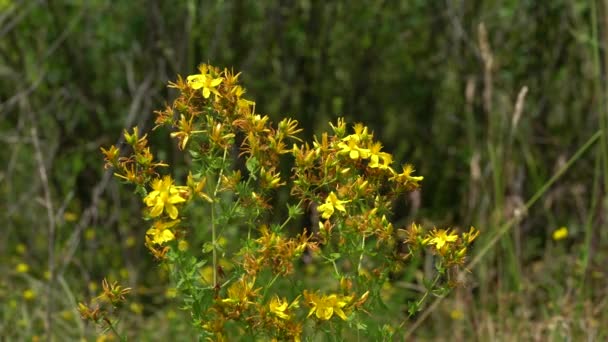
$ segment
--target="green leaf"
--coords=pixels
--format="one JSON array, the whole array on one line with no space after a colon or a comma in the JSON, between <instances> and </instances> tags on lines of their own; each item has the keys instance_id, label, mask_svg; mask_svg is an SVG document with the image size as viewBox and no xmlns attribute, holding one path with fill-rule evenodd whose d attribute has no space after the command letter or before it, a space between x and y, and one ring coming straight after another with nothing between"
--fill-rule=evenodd
<instances>
[{"instance_id":1,"label":"green leaf","mask_svg":"<svg viewBox=\"0 0 608 342\"><path fill-rule=\"evenodd\" d=\"M257 176L256 175L259 169L259 161L254 157L250 157L246 162L246 167L249 172L252 179L257 180Z\"/></svg>"},{"instance_id":2,"label":"green leaf","mask_svg":"<svg viewBox=\"0 0 608 342\"><path fill-rule=\"evenodd\" d=\"M214 247L212 243L210 242L205 242L202 249L203 253L208 253L212 251Z\"/></svg>"},{"instance_id":3,"label":"green leaf","mask_svg":"<svg viewBox=\"0 0 608 342\"><path fill-rule=\"evenodd\" d=\"M289 218L295 218L302 215L304 213L302 209L299 205L291 205L287 204Z\"/></svg>"}]
</instances>

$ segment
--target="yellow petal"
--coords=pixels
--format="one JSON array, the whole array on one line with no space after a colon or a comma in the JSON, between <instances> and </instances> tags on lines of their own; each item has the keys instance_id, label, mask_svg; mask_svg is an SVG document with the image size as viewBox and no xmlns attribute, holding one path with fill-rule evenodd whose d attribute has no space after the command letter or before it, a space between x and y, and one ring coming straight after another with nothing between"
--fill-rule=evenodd
<instances>
[{"instance_id":1,"label":"yellow petal","mask_svg":"<svg viewBox=\"0 0 608 342\"><path fill-rule=\"evenodd\" d=\"M162 244L169 241L172 241L175 237L172 231L167 229L164 229L160 234L156 234L154 241L154 242L158 244Z\"/></svg>"},{"instance_id":2,"label":"yellow petal","mask_svg":"<svg viewBox=\"0 0 608 342\"><path fill-rule=\"evenodd\" d=\"M173 204L177 203L181 203L187 201L184 198L178 195L174 195L169 198L168 202Z\"/></svg>"},{"instance_id":3,"label":"yellow petal","mask_svg":"<svg viewBox=\"0 0 608 342\"><path fill-rule=\"evenodd\" d=\"M343 212L346 212L346 210L344 206L343 207L342 203L339 202L335 204L334 207L336 209Z\"/></svg>"},{"instance_id":4,"label":"yellow petal","mask_svg":"<svg viewBox=\"0 0 608 342\"><path fill-rule=\"evenodd\" d=\"M332 307L327 307L323 308L318 308L316 312L316 316L320 319L324 320L328 320L332 317L334 310Z\"/></svg>"},{"instance_id":5,"label":"yellow petal","mask_svg":"<svg viewBox=\"0 0 608 342\"><path fill-rule=\"evenodd\" d=\"M164 208L164 204L160 201L157 201L156 203L150 212L150 216L152 217L156 217L162 214L163 208Z\"/></svg>"},{"instance_id":6,"label":"yellow petal","mask_svg":"<svg viewBox=\"0 0 608 342\"><path fill-rule=\"evenodd\" d=\"M167 203L165 207L166 212L168 213L171 219L175 219L177 218L179 213L178 212L177 207L170 203Z\"/></svg>"},{"instance_id":7,"label":"yellow petal","mask_svg":"<svg viewBox=\"0 0 608 342\"><path fill-rule=\"evenodd\" d=\"M187 81L191 88L197 90L195 89L199 89L204 86L205 80L205 76L200 74L198 75L192 75L187 77Z\"/></svg>"},{"instance_id":8,"label":"yellow petal","mask_svg":"<svg viewBox=\"0 0 608 342\"><path fill-rule=\"evenodd\" d=\"M345 314L342 310L341 308L337 307L335 308L335 312L341 319L346 321L347 319L346 315Z\"/></svg>"},{"instance_id":9,"label":"yellow petal","mask_svg":"<svg viewBox=\"0 0 608 342\"><path fill-rule=\"evenodd\" d=\"M222 82L222 78L217 78L212 80L210 85L212 86L210 87L215 87L221 83Z\"/></svg>"}]
</instances>

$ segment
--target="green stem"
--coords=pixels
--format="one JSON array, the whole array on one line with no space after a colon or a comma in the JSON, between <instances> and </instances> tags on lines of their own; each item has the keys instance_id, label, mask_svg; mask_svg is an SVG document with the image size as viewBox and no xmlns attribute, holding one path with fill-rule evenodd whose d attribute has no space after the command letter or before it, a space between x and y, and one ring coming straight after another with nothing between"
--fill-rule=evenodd
<instances>
[{"instance_id":1,"label":"green stem","mask_svg":"<svg viewBox=\"0 0 608 342\"><path fill-rule=\"evenodd\" d=\"M217 258L217 245L216 247L217 239L216 229L215 214L215 203L217 199L217 194L218 194L222 176L223 176L224 166L226 160L227 154L227 147L225 147L223 152L222 163L217 180L215 189L213 195L213 201L211 209L211 215L212 237L212 242L213 250L212 248L213 270L213 286L215 287L217 284L217 267L218 263Z\"/></svg>"},{"instance_id":2,"label":"green stem","mask_svg":"<svg viewBox=\"0 0 608 342\"><path fill-rule=\"evenodd\" d=\"M127 340L127 338L120 335L115 328L110 319L106 317L107 318L103 320L108 324L109 329L120 339L120 341L126 342Z\"/></svg>"},{"instance_id":3,"label":"green stem","mask_svg":"<svg viewBox=\"0 0 608 342\"><path fill-rule=\"evenodd\" d=\"M361 253L359 257L359 260L357 270L358 272L356 273L360 274L361 270L362 263L363 257L365 253L365 247L366 237L364 233L363 236L361 246Z\"/></svg>"},{"instance_id":4,"label":"green stem","mask_svg":"<svg viewBox=\"0 0 608 342\"><path fill-rule=\"evenodd\" d=\"M439 280L441 276L441 274L437 274L431 285L425 292L423 296L417 303L417 307L420 307L424 302L428 296L429 292L430 294L432 290L435 286Z\"/></svg>"},{"instance_id":5,"label":"green stem","mask_svg":"<svg viewBox=\"0 0 608 342\"><path fill-rule=\"evenodd\" d=\"M266 298L266 295L268 290L274 283L278 278L280 274L281 273L277 273L274 278L273 278L269 284L265 285L265 288L263 298Z\"/></svg>"}]
</instances>

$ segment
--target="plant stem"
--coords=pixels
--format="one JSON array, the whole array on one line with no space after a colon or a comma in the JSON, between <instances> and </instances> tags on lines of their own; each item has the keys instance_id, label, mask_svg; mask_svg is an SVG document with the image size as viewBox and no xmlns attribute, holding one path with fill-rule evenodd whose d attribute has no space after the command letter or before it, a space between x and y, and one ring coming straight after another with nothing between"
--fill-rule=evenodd
<instances>
[{"instance_id":1,"label":"plant stem","mask_svg":"<svg viewBox=\"0 0 608 342\"><path fill-rule=\"evenodd\" d=\"M221 183L221 179L223 175L223 172L227 155L227 147L225 147L223 152L222 163L217 180L215 189L213 195L213 201L211 209L211 216L212 238L212 242L213 250L212 248L213 270L213 287L217 286L217 267L218 263L217 258L217 245L216 247L217 239L216 229L215 214L215 204L217 199L217 195L219 191L219 187Z\"/></svg>"},{"instance_id":2,"label":"plant stem","mask_svg":"<svg viewBox=\"0 0 608 342\"><path fill-rule=\"evenodd\" d=\"M361 252L359 259L358 265L357 269L359 275L360 273L362 264L362 260L365 253L365 247L366 237L364 233L363 236L361 246L362 249Z\"/></svg>"}]
</instances>

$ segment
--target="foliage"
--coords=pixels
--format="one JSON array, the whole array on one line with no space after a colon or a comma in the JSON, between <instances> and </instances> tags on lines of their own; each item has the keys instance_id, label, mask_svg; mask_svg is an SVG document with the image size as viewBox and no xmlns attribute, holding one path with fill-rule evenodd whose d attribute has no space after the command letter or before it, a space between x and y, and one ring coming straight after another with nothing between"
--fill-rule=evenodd
<instances>
[{"instance_id":1,"label":"foliage","mask_svg":"<svg viewBox=\"0 0 608 342\"><path fill-rule=\"evenodd\" d=\"M376 318L395 316L381 312L379 296L391 273L399 272L408 263L419 263L421 249L426 248L437 257L435 278L409 311L413 316L429 293L444 293L455 284L449 273L464 263L468 247L480 233L473 228L460 236L449 230L435 228L428 233L414 223L402 232L408 236L400 241L390 220L392 203L403 193L417 189L423 177L413 175L413 166L405 164L400 173L394 170L392 155L382 151L382 146L364 124L355 124L351 135L342 119L331 125L333 131L314 138L312 144L302 142L296 135L301 131L296 120L285 118L274 127L269 118L255 113L255 102L244 98L245 89L238 83L239 74L201 63L199 73L169 84L181 92L171 106L156 112L156 127L169 126L174 130L170 134L190 159L190 169L185 186L175 185L171 175L159 176L158 169L169 165L155 161L146 136L140 136L138 129L123 134L132 153L121 157L117 147L102 148L107 167L112 167L117 177L135 185L146 206L145 218L154 222L146 234L146 247L170 272L187 309L203 337L219 340L244 334L249 336L295 340L299 341L310 317L314 318L314 333L323 332L329 336L341 335L341 324L323 325L335 316L369 337L381 338L383 329L367 327L371 318L361 319L360 310ZM333 269L332 280L319 285L297 277L298 261L306 254L308 266L320 268L324 264ZM284 187L289 188L288 215L281 220L271 204L271 199ZM307 208L312 211L312 224L294 237L289 234ZM295 159L291 177L285 177L276 169L284 155ZM212 282L204 278L202 269L208 262L212 268ZM208 212L199 222L191 218L194 212ZM310 309L306 317L300 310L300 301ZM204 244L197 243L193 235L203 236ZM219 244L226 236L231 243Z\"/></svg>"}]
</instances>

